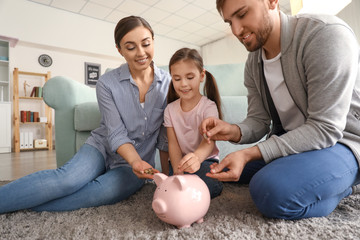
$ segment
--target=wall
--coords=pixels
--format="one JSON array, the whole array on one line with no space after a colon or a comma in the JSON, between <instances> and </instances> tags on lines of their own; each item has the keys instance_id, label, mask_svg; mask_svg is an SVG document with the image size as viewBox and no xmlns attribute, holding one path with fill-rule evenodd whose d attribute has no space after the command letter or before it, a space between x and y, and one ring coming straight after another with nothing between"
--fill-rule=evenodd
<instances>
[{"instance_id":1,"label":"wall","mask_svg":"<svg viewBox=\"0 0 360 240\"><path fill-rule=\"evenodd\" d=\"M53 72L53 76L64 74L69 76L83 83L83 68L84 62L92 62L101 63L103 72L106 68L117 66L124 61L115 48L113 37L113 32L115 24L99 20L73 13L49 7L29 1L21 0L0 0L0 35L6 36L19 39L17 46L11 50L11 65L29 71L47 70L42 68L37 62L37 58L40 54L45 53L49 54L54 60L54 64L48 69ZM169 39L155 35L155 55L154 60L156 64L161 65L167 64L172 53L181 47L185 46L200 49L200 47Z\"/></svg>"},{"instance_id":2,"label":"wall","mask_svg":"<svg viewBox=\"0 0 360 240\"><path fill-rule=\"evenodd\" d=\"M79 82L84 83L84 62L100 63L103 74L107 68L115 68L125 61L116 50L113 38L113 32L116 24L98 20L24 0L0 0L0 35L18 39L19 40L16 46L10 49L10 81L13 82L12 71L16 66L21 71L45 73L50 70L52 76L63 75L67 76ZM155 55L154 60L156 65L167 65L172 54L178 49L182 47L190 47L200 50L200 47L159 36L155 34ZM38 57L42 54L47 54L51 56L53 60L53 65L47 68L41 66L38 62ZM34 108L33 104L24 101L19 109L30 109ZM37 129L31 129L28 131L33 131L36 138L43 134ZM20 94L24 93L22 85L25 80L20 78ZM27 90L31 91L32 85ZM12 98L12 87L11 89L11 100Z\"/></svg>"},{"instance_id":3,"label":"wall","mask_svg":"<svg viewBox=\"0 0 360 240\"><path fill-rule=\"evenodd\" d=\"M360 0L352 0L352 2L340 12L336 15L339 17L349 24L350 26L354 31L360 45L360 17L359 13L360 9Z\"/></svg>"},{"instance_id":4,"label":"wall","mask_svg":"<svg viewBox=\"0 0 360 240\"><path fill-rule=\"evenodd\" d=\"M202 47L202 53L205 65L231 64L238 63L242 63L246 62L247 57L248 53L246 49L239 41L234 35L230 35L225 38Z\"/></svg>"}]
</instances>

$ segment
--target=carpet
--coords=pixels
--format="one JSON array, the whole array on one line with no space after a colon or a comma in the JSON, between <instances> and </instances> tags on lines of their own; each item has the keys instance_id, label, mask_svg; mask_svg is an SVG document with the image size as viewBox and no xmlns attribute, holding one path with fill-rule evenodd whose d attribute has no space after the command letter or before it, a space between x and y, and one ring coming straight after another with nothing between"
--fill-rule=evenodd
<instances>
[{"instance_id":1,"label":"carpet","mask_svg":"<svg viewBox=\"0 0 360 240\"><path fill-rule=\"evenodd\" d=\"M212 200L209 210L205 217L204 222L199 224L195 223L190 228L180 229L159 220L151 208L152 198L156 185L148 182L140 191L126 200L117 204L67 212L46 212L38 213L30 211L22 211L0 215L0 238L9 240L18 239L253 239L265 239L270 240L277 239L360 239L360 194L354 195L342 200L333 213L326 217L289 221L265 218L258 212L249 195L248 187L225 183L223 193L218 197Z\"/></svg>"}]
</instances>

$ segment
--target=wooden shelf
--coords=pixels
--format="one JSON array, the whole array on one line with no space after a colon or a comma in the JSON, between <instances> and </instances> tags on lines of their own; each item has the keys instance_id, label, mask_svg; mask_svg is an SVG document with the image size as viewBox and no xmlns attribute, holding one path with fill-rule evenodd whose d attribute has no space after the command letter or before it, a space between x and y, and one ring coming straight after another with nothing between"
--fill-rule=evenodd
<instances>
[{"instance_id":1,"label":"wooden shelf","mask_svg":"<svg viewBox=\"0 0 360 240\"><path fill-rule=\"evenodd\" d=\"M41 97L19 97L19 99L32 100L43 100L43 98Z\"/></svg>"},{"instance_id":2,"label":"wooden shelf","mask_svg":"<svg viewBox=\"0 0 360 240\"><path fill-rule=\"evenodd\" d=\"M21 151L31 151L44 150L48 150L48 147L44 148L31 148L21 149Z\"/></svg>"},{"instance_id":3,"label":"wooden shelf","mask_svg":"<svg viewBox=\"0 0 360 240\"><path fill-rule=\"evenodd\" d=\"M51 74L49 70L47 73L40 73L19 71L16 67L13 72L13 82L14 86L13 89L13 110L14 118L13 116L14 139L14 151L17 152L24 151L45 150L45 149L49 150L53 150L52 137L52 109L44 103L42 97L29 97L19 96L19 75L35 76L44 77L44 84L49 78L50 80ZM20 149L20 126L31 125L45 127L45 138L47 141L47 148L24 148ZM39 103L44 104L45 108L45 117L47 118L47 122L27 122L21 123L20 118L19 99L26 101L33 100L42 101Z\"/></svg>"}]
</instances>

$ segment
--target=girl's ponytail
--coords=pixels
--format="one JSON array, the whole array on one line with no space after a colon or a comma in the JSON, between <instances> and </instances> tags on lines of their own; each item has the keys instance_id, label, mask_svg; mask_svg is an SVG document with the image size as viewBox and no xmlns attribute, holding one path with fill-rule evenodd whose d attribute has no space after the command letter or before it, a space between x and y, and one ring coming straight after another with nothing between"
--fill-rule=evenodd
<instances>
[{"instance_id":1,"label":"girl's ponytail","mask_svg":"<svg viewBox=\"0 0 360 240\"><path fill-rule=\"evenodd\" d=\"M206 70L205 71L206 78L203 90L205 96L207 96L210 100L214 101L218 109L219 117L219 119L222 119L223 116L221 106L221 98L218 89L216 81L214 77L211 73Z\"/></svg>"}]
</instances>

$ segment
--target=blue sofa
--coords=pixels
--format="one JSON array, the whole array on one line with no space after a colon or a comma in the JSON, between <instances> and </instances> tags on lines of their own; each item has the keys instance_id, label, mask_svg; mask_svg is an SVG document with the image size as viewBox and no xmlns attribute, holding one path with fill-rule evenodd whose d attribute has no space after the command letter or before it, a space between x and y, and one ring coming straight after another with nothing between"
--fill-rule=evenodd
<instances>
[{"instance_id":1,"label":"blue sofa","mask_svg":"<svg viewBox=\"0 0 360 240\"><path fill-rule=\"evenodd\" d=\"M85 141L92 130L99 126L100 120L100 114L97 102L95 89L64 76L56 76L47 81L43 88L44 102L55 110L55 142L57 167L59 167L63 165L72 157ZM239 121L245 118L247 111L247 104L246 91L243 85L243 65L232 64L234 65L219 65L206 67L216 78L219 86L219 90L222 98L222 105L224 116L224 120L234 123ZM218 141L217 146L219 147L221 159L231 152L247 147L247 145L237 145L226 142ZM156 154L156 168L160 169L159 153Z\"/></svg>"}]
</instances>

